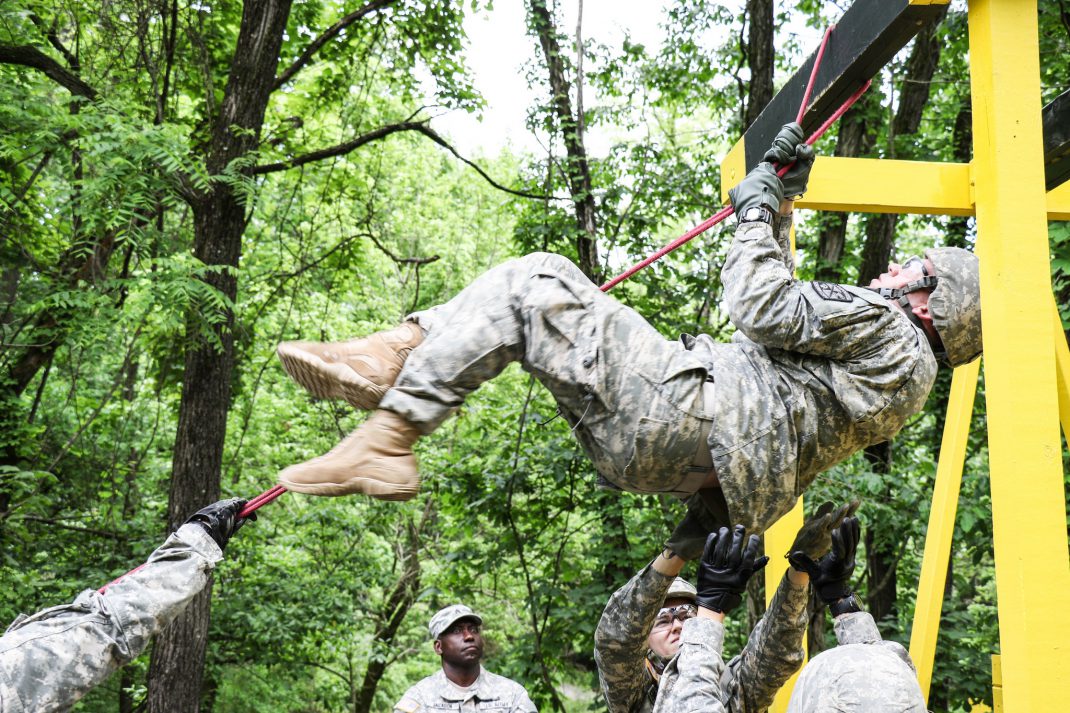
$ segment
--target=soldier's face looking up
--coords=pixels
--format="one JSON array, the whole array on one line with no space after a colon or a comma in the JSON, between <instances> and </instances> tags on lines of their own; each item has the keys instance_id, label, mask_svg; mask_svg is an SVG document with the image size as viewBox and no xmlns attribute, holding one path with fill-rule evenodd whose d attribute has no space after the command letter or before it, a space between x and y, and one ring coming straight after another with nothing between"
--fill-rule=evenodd
<instances>
[{"instance_id":1,"label":"soldier's face looking up","mask_svg":"<svg viewBox=\"0 0 1070 713\"><path fill-rule=\"evenodd\" d=\"M680 645L680 635L684 621L695 616L697 612L695 605L687 599L675 598L666 601L656 617L647 641L649 648L656 654L664 658L672 657L678 652Z\"/></svg>"},{"instance_id":2,"label":"soldier's face looking up","mask_svg":"<svg viewBox=\"0 0 1070 713\"><path fill-rule=\"evenodd\" d=\"M483 655L484 645L480 624L472 619L461 619L452 624L434 643L434 649L442 658L444 663L459 667L465 667L478 664Z\"/></svg>"},{"instance_id":3,"label":"soldier's face looking up","mask_svg":"<svg viewBox=\"0 0 1070 713\"><path fill-rule=\"evenodd\" d=\"M887 271L871 281L869 287L901 288L926 276L936 274L935 268L930 259L914 256L907 259L901 264L893 262L889 264Z\"/></svg>"}]
</instances>

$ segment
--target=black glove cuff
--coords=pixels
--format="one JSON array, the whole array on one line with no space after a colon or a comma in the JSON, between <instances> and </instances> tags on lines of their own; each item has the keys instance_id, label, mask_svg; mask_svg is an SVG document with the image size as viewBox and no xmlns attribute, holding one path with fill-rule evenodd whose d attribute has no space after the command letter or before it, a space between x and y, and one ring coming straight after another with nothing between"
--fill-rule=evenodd
<instances>
[{"instance_id":1,"label":"black glove cuff","mask_svg":"<svg viewBox=\"0 0 1070 713\"><path fill-rule=\"evenodd\" d=\"M848 593L847 595L828 604L831 615L835 618L843 614L854 613L862 611L859 602L853 593Z\"/></svg>"},{"instance_id":2,"label":"black glove cuff","mask_svg":"<svg viewBox=\"0 0 1070 713\"><path fill-rule=\"evenodd\" d=\"M696 604L713 611L726 614L740 605L742 601L742 596L733 592L725 591L722 590L702 595L696 596Z\"/></svg>"}]
</instances>

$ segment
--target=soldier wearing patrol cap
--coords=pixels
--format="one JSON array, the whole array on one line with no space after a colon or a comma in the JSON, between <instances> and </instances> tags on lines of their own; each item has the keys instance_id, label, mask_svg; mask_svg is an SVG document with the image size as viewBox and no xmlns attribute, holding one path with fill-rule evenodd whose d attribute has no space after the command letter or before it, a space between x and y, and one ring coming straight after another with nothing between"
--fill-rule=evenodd
<instances>
[{"instance_id":1,"label":"soldier wearing patrol cap","mask_svg":"<svg viewBox=\"0 0 1070 713\"><path fill-rule=\"evenodd\" d=\"M512 680L485 670L481 666L484 644L481 631L483 619L464 604L454 604L441 609L430 619L429 628L435 652L441 657L442 669L412 686L394 707L395 713L408 713L440 711L493 711L497 713L534 713L536 709L523 686Z\"/></svg>"},{"instance_id":2,"label":"soldier wearing patrol cap","mask_svg":"<svg viewBox=\"0 0 1070 713\"><path fill-rule=\"evenodd\" d=\"M393 330L342 343L286 342L277 353L291 376L317 396L345 399L358 408L377 409L360 427L327 454L282 471L278 482L292 491L323 495L367 494L381 499L408 499L419 491L419 475L412 447L417 438L438 428L479 385L516 360L548 388L606 485L634 492L691 496L716 524L739 523L759 534L789 510L816 475L867 446L892 438L923 406L935 379L938 358L953 366L972 360L981 352L980 297L977 259L966 250L942 248L889 267L870 287L795 280L789 240L792 199L804 193L814 154L797 123L785 125L760 164L730 193L739 222L722 270L723 308L738 329L731 343L718 343L706 335L667 341L637 313L605 294L565 257L537 252L488 270L445 304L409 316L405 324ZM773 165L794 163L781 179Z\"/></svg>"}]
</instances>

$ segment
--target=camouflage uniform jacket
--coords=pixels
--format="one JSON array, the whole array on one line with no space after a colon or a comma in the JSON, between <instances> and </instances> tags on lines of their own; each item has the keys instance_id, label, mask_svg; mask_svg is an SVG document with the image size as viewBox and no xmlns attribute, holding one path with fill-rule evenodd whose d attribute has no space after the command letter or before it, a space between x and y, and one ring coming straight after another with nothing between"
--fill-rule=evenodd
<instances>
[{"instance_id":1,"label":"camouflage uniform jacket","mask_svg":"<svg viewBox=\"0 0 1070 713\"><path fill-rule=\"evenodd\" d=\"M649 565L613 594L598 624L595 635L595 655L601 685L610 713L651 713L668 688L677 688L673 680L680 668L671 662L662 673L659 687L646 668L647 638L667 590L674 578L661 574ZM752 632L743 651L722 668L718 681L722 705L730 713L759 713L767 709L780 687L801 665L805 655L802 647L809 587L797 587L785 575L765 615ZM674 698L686 697L680 692Z\"/></svg>"},{"instance_id":2,"label":"camouflage uniform jacket","mask_svg":"<svg viewBox=\"0 0 1070 713\"><path fill-rule=\"evenodd\" d=\"M464 693L448 679L442 670L423 679L406 691L394 708L395 713L432 713L436 711L488 711L494 713L537 713L536 708L522 685L510 679L487 671L481 667L479 677Z\"/></svg>"},{"instance_id":3,"label":"camouflage uniform jacket","mask_svg":"<svg viewBox=\"0 0 1070 713\"><path fill-rule=\"evenodd\" d=\"M0 711L8 713L67 710L88 691L105 680L114 671L132 660L146 648L151 637L172 621L207 583L210 572L222 558L221 550L200 525L184 525L156 550L142 567L107 587L104 593L86 589L71 604L49 608L30 616L20 615L0 639Z\"/></svg>"},{"instance_id":4,"label":"camouflage uniform jacket","mask_svg":"<svg viewBox=\"0 0 1070 713\"><path fill-rule=\"evenodd\" d=\"M714 383L712 426L709 438L711 453L730 511L731 522L745 525L749 531L762 532L789 510L816 475L863 448L893 437L911 416L921 411L935 378L937 364L924 334L896 307L869 289L821 282L805 282L793 279L785 219L777 241L770 226L756 221L739 225L721 274L724 306L738 331L731 344L717 343L703 334L692 343L692 352L705 364Z\"/></svg>"},{"instance_id":5,"label":"camouflage uniform jacket","mask_svg":"<svg viewBox=\"0 0 1070 713\"><path fill-rule=\"evenodd\" d=\"M834 627L839 646L819 654L805 667L794 688L787 713L926 713L925 702L918 683L916 670L905 648L897 642L883 641L870 614L862 611L839 616L834 619Z\"/></svg>"}]
</instances>

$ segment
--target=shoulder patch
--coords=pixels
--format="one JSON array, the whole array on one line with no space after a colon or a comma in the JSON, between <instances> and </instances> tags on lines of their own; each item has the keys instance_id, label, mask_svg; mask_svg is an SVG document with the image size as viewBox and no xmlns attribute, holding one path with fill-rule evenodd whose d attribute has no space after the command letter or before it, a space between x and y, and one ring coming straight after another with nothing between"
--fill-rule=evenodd
<instances>
[{"instance_id":1,"label":"shoulder patch","mask_svg":"<svg viewBox=\"0 0 1070 713\"><path fill-rule=\"evenodd\" d=\"M848 303L853 302L853 295L845 289L842 285L826 282L814 281L812 284L817 294L826 301L832 301Z\"/></svg>"},{"instance_id":2,"label":"shoulder patch","mask_svg":"<svg viewBox=\"0 0 1070 713\"><path fill-rule=\"evenodd\" d=\"M413 699L404 696L395 706L394 709L395 713L416 713L421 709L421 705Z\"/></svg>"}]
</instances>

